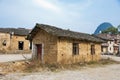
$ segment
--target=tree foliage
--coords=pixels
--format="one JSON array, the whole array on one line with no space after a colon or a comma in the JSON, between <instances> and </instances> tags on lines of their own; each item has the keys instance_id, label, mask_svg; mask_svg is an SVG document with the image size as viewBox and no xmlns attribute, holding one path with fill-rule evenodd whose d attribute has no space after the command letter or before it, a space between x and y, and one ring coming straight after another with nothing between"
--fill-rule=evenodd
<instances>
[{"instance_id":1,"label":"tree foliage","mask_svg":"<svg viewBox=\"0 0 120 80\"><path fill-rule=\"evenodd\" d=\"M120 25L117 26L119 27L117 27L119 32L120 32Z\"/></svg>"},{"instance_id":2,"label":"tree foliage","mask_svg":"<svg viewBox=\"0 0 120 80\"><path fill-rule=\"evenodd\" d=\"M118 33L118 28L112 27L109 28L101 32L103 33L107 33L114 34L118 34L119 32Z\"/></svg>"}]
</instances>

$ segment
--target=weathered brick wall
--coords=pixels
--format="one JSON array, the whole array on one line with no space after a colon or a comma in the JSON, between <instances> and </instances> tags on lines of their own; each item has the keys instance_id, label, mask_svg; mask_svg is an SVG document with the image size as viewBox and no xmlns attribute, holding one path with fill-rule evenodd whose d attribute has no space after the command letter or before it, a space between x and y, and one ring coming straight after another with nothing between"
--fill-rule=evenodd
<instances>
[{"instance_id":1,"label":"weathered brick wall","mask_svg":"<svg viewBox=\"0 0 120 80\"><path fill-rule=\"evenodd\" d=\"M71 63L72 53L72 44L70 40L67 40L63 38L60 38L58 41L57 45L58 47L58 53L57 58L57 62L64 63Z\"/></svg>"},{"instance_id":2,"label":"weathered brick wall","mask_svg":"<svg viewBox=\"0 0 120 80\"><path fill-rule=\"evenodd\" d=\"M94 60L92 61L98 61L100 58L101 49L101 45L100 44L96 44L95 42L95 55L91 55L91 43L89 42L82 41L78 41L74 40L61 38L62 39L58 40L58 53L57 57L58 57L57 61L60 63L69 63L67 64L71 63L82 62L86 61L86 62ZM75 42L79 43L79 55L73 55L72 52L72 43Z\"/></svg>"},{"instance_id":3,"label":"weathered brick wall","mask_svg":"<svg viewBox=\"0 0 120 80\"><path fill-rule=\"evenodd\" d=\"M0 33L0 53L30 53L31 52L29 46L30 48L29 40L24 39L27 37L25 36L21 36L13 35L10 39L10 34L6 33ZM18 45L18 41L23 41L24 43L24 45L23 50L19 50L18 47L19 43ZM6 40L6 46L3 45L3 41Z\"/></svg>"},{"instance_id":4,"label":"weathered brick wall","mask_svg":"<svg viewBox=\"0 0 120 80\"><path fill-rule=\"evenodd\" d=\"M82 41L69 39L67 38L60 38L53 36L42 30L39 30L38 34L37 32L33 39L33 43L35 47L35 44L42 44L43 46L42 45L43 53L43 62L46 63L67 63L67 64L79 62L83 62L87 61L86 62L94 60L92 61L98 61L100 58L101 48L101 44L95 43L94 42L95 46L95 54L93 55L91 55L91 42ZM79 43L79 55L73 55L72 52L73 45L72 44L75 43ZM36 57L37 52L35 51L33 51L33 57Z\"/></svg>"},{"instance_id":5,"label":"weathered brick wall","mask_svg":"<svg viewBox=\"0 0 120 80\"><path fill-rule=\"evenodd\" d=\"M51 35L50 35L46 32L42 30L41 30L37 33L36 34L33 39L33 43L34 45L37 44L42 44L43 45L42 49L43 47L43 62L46 63L56 63L57 59L57 37L55 37ZM33 54L36 54L34 51Z\"/></svg>"},{"instance_id":6,"label":"weathered brick wall","mask_svg":"<svg viewBox=\"0 0 120 80\"><path fill-rule=\"evenodd\" d=\"M0 51L2 52L3 51L4 52L8 50L9 50L10 42L10 35L7 33L0 33ZM6 46L3 45L3 41L6 40Z\"/></svg>"},{"instance_id":7,"label":"weathered brick wall","mask_svg":"<svg viewBox=\"0 0 120 80\"><path fill-rule=\"evenodd\" d=\"M14 35L11 39L11 47L10 45L11 50L19 50L18 46L19 46L18 42L21 41L25 42L24 43L23 51L24 50L29 50L30 46L29 40L24 39L27 37L25 36L20 36Z\"/></svg>"}]
</instances>

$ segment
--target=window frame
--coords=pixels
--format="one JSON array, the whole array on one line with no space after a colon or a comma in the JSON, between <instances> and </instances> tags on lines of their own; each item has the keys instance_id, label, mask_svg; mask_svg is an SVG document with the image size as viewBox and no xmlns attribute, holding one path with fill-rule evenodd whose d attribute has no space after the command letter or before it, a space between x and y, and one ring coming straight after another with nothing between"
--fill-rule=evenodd
<instances>
[{"instance_id":1,"label":"window frame","mask_svg":"<svg viewBox=\"0 0 120 80\"><path fill-rule=\"evenodd\" d=\"M95 55L95 44L91 44L91 55Z\"/></svg>"},{"instance_id":2,"label":"window frame","mask_svg":"<svg viewBox=\"0 0 120 80\"><path fill-rule=\"evenodd\" d=\"M72 43L72 55L79 55L79 43Z\"/></svg>"}]
</instances>

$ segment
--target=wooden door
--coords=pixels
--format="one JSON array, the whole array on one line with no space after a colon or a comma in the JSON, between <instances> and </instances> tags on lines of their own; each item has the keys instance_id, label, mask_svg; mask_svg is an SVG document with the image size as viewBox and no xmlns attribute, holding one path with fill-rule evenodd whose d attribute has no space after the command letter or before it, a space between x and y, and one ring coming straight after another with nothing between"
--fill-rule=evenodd
<instances>
[{"instance_id":1,"label":"wooden door","mask_svg":"<svg viewBox=\"0 0 120 80\"><path fill-rule=\"evenodd\" d=\"M38 60L42 60L42 44L38 44L36 45L37 47L37 56Z\"/></svg>"}]
</instances>

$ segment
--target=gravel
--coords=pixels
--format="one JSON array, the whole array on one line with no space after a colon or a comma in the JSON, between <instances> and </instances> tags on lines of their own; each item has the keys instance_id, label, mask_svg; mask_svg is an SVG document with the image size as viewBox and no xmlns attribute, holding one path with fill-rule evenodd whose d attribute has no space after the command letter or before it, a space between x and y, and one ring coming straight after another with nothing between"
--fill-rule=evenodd
<instances>
[{"instance_id":1,"label":"gravel","mask_svg":"<svg viewBox=\"0 0 120 80\"><path fill-rule=\"evenodd\" d=\"M50 71L35 73L12 73L4 76L0 76L0 80L120 80L120 75L119 77L120 73L120 64L113 64L111 65L103 66L92 68L87 68L80 70L68 70L56 72L50 72Z\"/></svg>"}]
</instances>

